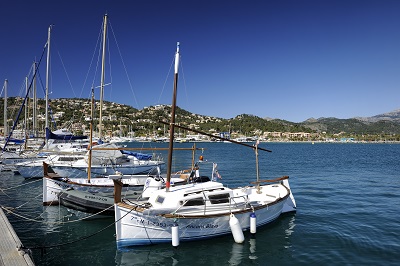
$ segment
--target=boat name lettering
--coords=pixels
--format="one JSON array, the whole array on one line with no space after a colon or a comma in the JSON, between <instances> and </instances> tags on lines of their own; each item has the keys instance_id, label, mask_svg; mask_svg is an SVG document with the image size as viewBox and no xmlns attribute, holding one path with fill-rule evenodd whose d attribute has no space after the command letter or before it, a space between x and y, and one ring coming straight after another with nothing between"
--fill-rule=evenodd
<instances>
[{"instance_id":1,"label":"boat name lettering","mask_svg":"<svg viewBox=\"0 0 400 266\"><path fill-rule=\"evenodd\" d=\"M95 196L91 196L85 195L85 198L93 199L97 200L95 199L103 201L107 201L107 199L102 197Z\"/></svg>"},{"instance_id":2,"label":"boat name lettering","mask_svg":"<svg viewBox=\"0 0 400 266\"><path fill-rule=\"evenodd\" d=\"M187 225L186 228L197 229L215 228L218 228L218 224L209 224L203 225L205 224L197 225L189 224L191 225Z\"/></svg>"},{"instance_id":3,"label":"boat name lettering","mask_svg":"<svg viewBox=\"0 0 400 266\"><path fill-rule=\"evenodd\" d=\"M132 216L131 219L132 220L133 220L138 224L142 224L148 226L153 226L165 228L170 227L174 226L173 225L172 223L168 224L164 222L151 221L147 220L141 219L137 217Z\"/></svg>"}]
</instances>

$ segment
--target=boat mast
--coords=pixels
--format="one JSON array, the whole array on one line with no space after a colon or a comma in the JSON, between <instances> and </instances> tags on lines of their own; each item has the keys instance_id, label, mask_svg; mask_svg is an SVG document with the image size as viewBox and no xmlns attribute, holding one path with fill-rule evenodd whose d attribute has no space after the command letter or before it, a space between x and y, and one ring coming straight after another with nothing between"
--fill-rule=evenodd
<instances>
[{"instance_id":1,"label":"boat mast","mask_svg":"<svg viewBox=\"0 0 400 266\"><path fill-rule=\"evenodd\" d=\"M8 131L7 110L8 110L7 105L7 93L8 81L9 80L5 79L4 84L4 140L8 135Z\"/></svg>"},{"instance_id":2,"label":"boat mast","mask_svg":"<svg viewBox=\"0 0 400 266\"><path fill-rule=\"evenodd\" d=\"M171 114L170 133L169 141L168 160L167 172L166 191L168 192L170 187L171 173L172 163L173 143L174 139L175 119L176 102L177 94L178 71L179 65L179 42L177 42L177 48L175 56L175 70L174 79L173 94L171 110Z\"/></svg>"},{"instance_id":3,"label":"boat mast","mask_svg":"<svg viewBox=\"0 0 400 266\"><path fill-rule=\"evenodd\" d=\"M107 24L107 15L108 14L104 15L103 30L103 36L102 55L102 68L101 77L100 94L100 98L99 123L99 138L101 141L102 135L102 114L103 102L104 90L105 70L105 62L106 44Z\"/></svg>"},{"instance_id":4,"label":"boat mast","mask_svg":"<svg viewBox=\"0 0 400 266\"><path fill-rule=\"evenodd\" d=\"M52 25L50 25L48 29L47 51L47 60L46 75L46 79L45 102L46 106L45 107L45 129L49 127L48 122L48 105L49 105L48 101L49 101L48 97L49 91L49 74L50 56L50 40ZM46 149L48 149L48 143L46 138Z\"/></svg>"},{"instance_id":5,"label":"boat mast","mask_svg":"<svg viewBox=\"0 0 400 266\"><path fill-rule=\"evenodd\" d=\"M88 167L87 171L88 175L88 181L90 184L91 174L92 156L93 135L93 126L94 102L94 90L92 87L91 104L91 108L90 127L90 137L89 152Z\"/></svg>"},{"instance_id":6,"label":"boat mast","mask_svg":"<svg viewBox=\"0 0 400 266\"><path fill-rule=\"evenodd\" d=\"M25 138L24 145L24 149L27 149L28 131L28 127L27 123L28 119L27 120L28 114L29 102L27 99L25 107L24 120L24 134ZM25 81L26 93L27 95L29 92L28 77L25 77Z\"/></svg>"},{"instance_id":7,"label":"boat mast","mask_svg":"<svg viewBox=\"0 0 400 266\"><path fill-rule=\"evenodd\" d=\"M33 131L36 138L38 134L37 117L37 95L36 78L36 74L34 78L33 89L33 100L32 109L33 107L32 113L33 119L32 123ZM36 63L35 61L33 64L33 73L36 73L36 67L37 69Z\"/></svg>"}]
</instances>

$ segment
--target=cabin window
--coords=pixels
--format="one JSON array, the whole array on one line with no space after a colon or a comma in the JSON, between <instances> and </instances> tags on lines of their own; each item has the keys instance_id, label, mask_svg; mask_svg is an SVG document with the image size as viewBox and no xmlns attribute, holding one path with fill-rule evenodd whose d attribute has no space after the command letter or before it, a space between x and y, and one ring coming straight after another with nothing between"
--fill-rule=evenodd
<instances>
[{"instance_id":1,"label":"cabin window","mask_svg":"<svg viewBox=\"0 0 400 266\"><path fill-rule=\"evenodd\" d=\"M165 198L161 196L158 196L156 200L156 202L162 204Z\"/></svg>"},{"instance_id":2,"label":"cabin window","mask_svg":"<svg viewBox=\"0 0 400 266\"><path fill-rule=\"evenodd\" d=\"M80 158L72 157L59 157L58 160L59 161L67 162L74 161Z\"/></svg>"},{"instance_id":3,"label":"cabin window","mask_svg":"<svg viewBox=\"0 0 400 266\"><path fill-rule=\"evenodd\" d=\"M202 197L197 198L189 199L187 202L186 200L185 204L184 201L181 201L181 205L184 203L184 205L185 206L199 206L204 205L204 201Z\"/></svg>"},{"instance_id":4,"label":"cabin window","mask_svg":"<svg viewBox=\"0 0 400 266\"><path fill-rule=\"evenodd\" d=\"M225 203L229 203L229 199L230 197L229 193L225 193L221 194L209 195L208 197L212 205L213 204L218 204Z\"/></svg>"}]
</instances>

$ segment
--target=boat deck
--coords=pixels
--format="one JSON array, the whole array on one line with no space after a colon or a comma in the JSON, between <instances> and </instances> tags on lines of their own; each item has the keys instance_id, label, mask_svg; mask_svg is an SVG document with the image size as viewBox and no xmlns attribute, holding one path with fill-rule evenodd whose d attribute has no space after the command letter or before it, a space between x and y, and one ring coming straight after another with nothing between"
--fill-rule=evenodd
<instances>
[{"instance_id":1,"label":"boat deck","mask_svg":"<svg viewBox=\"0 0 400 266\"><path fill-rule=\"evenodd\" d=\"M0 209L0 237L1 241L0 242L0 266L11 266L16 265L14 266L29 265L34 265L34 264L29 254L18 248L22 246L22 244L20 240L8 220L2 209Z\"/></svg>"}]
</instances>

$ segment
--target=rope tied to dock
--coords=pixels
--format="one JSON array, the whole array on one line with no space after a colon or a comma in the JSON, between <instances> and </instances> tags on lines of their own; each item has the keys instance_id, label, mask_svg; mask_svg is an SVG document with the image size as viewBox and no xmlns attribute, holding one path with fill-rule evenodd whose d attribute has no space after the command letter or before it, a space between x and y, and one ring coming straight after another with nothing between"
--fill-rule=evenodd
<instances>
[{"instance_id":1,"label":"rope tied to dock","mask_svg":"<svg viewBox=\"0 0 400 266\"><path fill-rule=\"evenodd\" d=\"M78 239L62 243L54 244L55 245L41 246L25 247L25 249L32 250L41 250L41 255L45 254L46 253L46 249L48 249L60 247L72 244L88 239L97 235L104 231L110 227L115 225L115 224L121 220L133 211L134 210L131 210L117 220L103 228L94 233L84 236Z\"/></svg>"},{"instance_id":2,"label":"rope tied to dock","mask_svg":"<svg viewBox=\"0 0 400 266\"><path fill-rule=\"evenodd\" d=\"M91 218L97 215L101 214L106 211L114 207L113 205L112 205L107 208L100 211L96 213L79 219L73 220L64 221L48 222L44 222L43 220L44 218L40 219L42 220L38 220L35 218L31 218L17 213L12 210L16 209L17 208L9 207L1 205L0 207L4 210L9 214L11 214L17 217L25 220L28 221L40 223L49 224L62 224L73 223L83 221Z\"/></svg>"}]
</instances>

